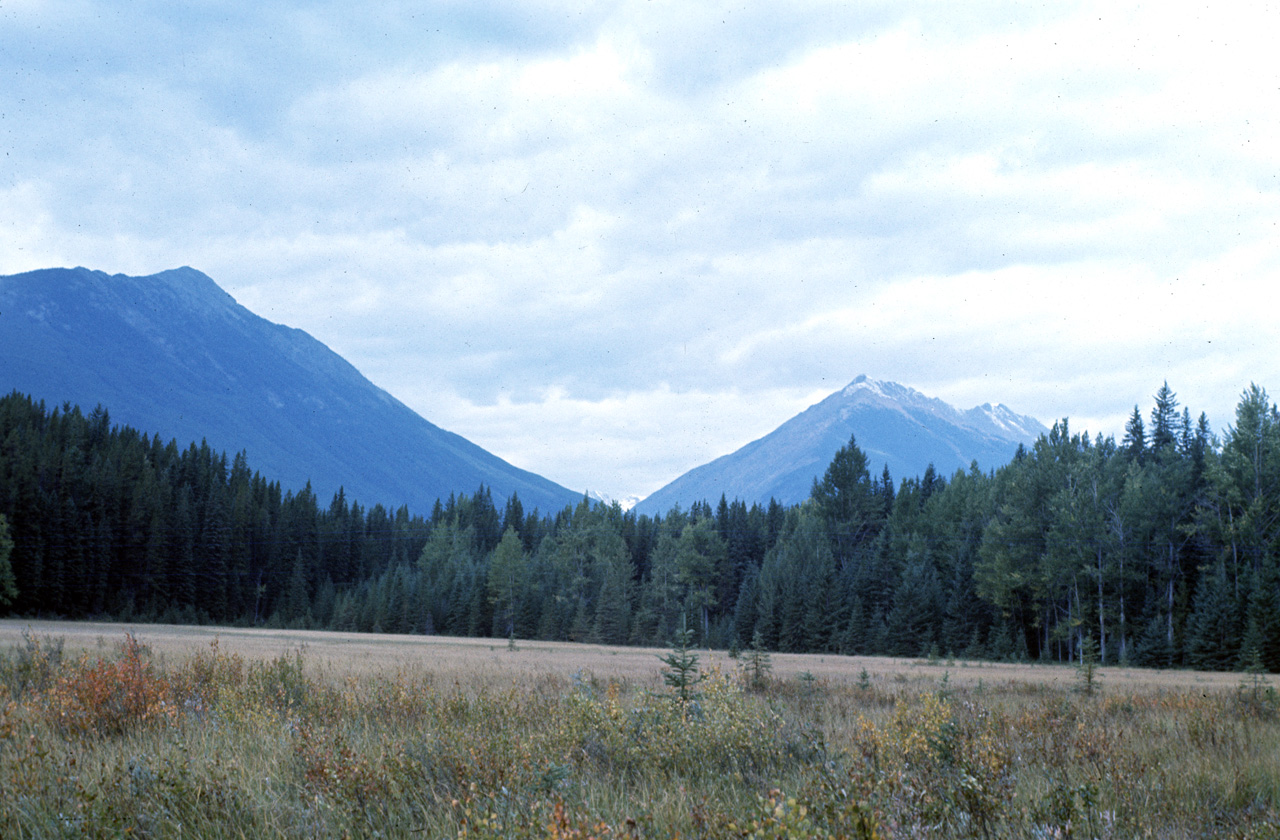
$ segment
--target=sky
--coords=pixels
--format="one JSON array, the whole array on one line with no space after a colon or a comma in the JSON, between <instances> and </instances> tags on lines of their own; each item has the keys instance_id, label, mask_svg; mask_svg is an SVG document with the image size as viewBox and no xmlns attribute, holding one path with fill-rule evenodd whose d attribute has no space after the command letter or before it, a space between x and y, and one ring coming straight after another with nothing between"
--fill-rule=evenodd
<instances>
[{"instance_id":1,"label":"sky","mask_svg":"<svg viewBox=\"0 0 1280 840\"><path fill-rule=\"evenodd\" d=\"M0 0L0 275L61 265L140 275L186 265L202 270L257 315L308 331L428 420L572 489L642 498L692 468L755 440L859 375L902 383L965 409L985 402L1118 438L1136 404L1146 416L1161 382L1222 434L1250 382L1279 391L1280 164L1280 8L1275 4L704 2L292 2Z\"/></svg>"}]
</instances>

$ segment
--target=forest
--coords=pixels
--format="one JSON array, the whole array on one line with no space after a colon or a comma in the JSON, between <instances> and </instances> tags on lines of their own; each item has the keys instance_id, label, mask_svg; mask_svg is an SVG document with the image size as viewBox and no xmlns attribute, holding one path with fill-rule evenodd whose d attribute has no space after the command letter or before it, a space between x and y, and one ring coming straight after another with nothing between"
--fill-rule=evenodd
<instances>
[{"instance_id":1,"label":"forest","mask_svg":"<svg viewBox=\"0 0 1280 840\"><path fill-rule=\"evenodd\" d=\"M517 496L495 502L488 488L438 501L429 513L362 505L339 490L326 504L309 488L289 492L253 470L243 452L230 458L203 443L186 446L113 423L106 408L53 407L16 392L0 399L0 615L226 624L666 646L684 621L701 646L720 649L1056 661L1095 658L1105 664L1280 672L1280 415L1264 389L1253 384L1242 393L1233 423L1218 438L1202 413L1195 423L1166 382L1146 415L1136 405L1122 440L1072 431L1066 418L1001 468L901 478L874 473L854 437L839 451L802 505L748 505L724 498L650 517L588 500L558 511L526 511Z\"/></svg>"}]
</instances>

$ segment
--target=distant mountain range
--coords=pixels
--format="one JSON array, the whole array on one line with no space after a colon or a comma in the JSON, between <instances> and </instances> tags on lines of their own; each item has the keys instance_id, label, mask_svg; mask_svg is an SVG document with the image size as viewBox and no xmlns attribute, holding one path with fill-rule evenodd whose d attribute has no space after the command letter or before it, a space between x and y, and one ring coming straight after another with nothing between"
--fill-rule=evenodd
<instances>
[{"instance_id":1,"label":"distant mountain range","mask_svg":"<svg viewBox=\"0 0 1280 840\"><path fill-rule=\"evenodd\" d=\"M436 500L489 487L498 506L516 492L527 511L555 512L583 497L541 476L515 467L460 436L433 425L361 375L351 364L303 331L268 322L242 307L203 273L186 267L144 277L112 275L83 268L42 270L0 278L0 390L17 391L45 400L51 409L70 401L87 413L101 403L113 420L185 445L205 439L215 450L247 453L250 467L295 492L309 481L323 506L341 485L349 499L427 514Z\"/></svg>"},{"instance_id":2,"label":"distant mountain range","mask_svg":"<svg viewBox=\"0 0 1280 840\"><path fill-rule=\"evenodd\" d=\"M28 393L54 407L70 402L88 412L101 403L114 421L183 445L202 440L230 455L245 450L252 468L295 492L309 482L323 504L341 486L351 500L427 513L436 500L489 486L497 505L516 492L526 508L552 512L581 500L582 494L514 466L456 434L438 428L363 377L351 364L303 331L268 322L244 308L203 273L186 267L144 277L107 274L83 268L42 270L0 278L0 391ZM635 505L640 513L658 514L702 500L734 499L765 503L772 497L787 505L804 500L837 451L854 434L876 477L886 463L895 480L923 473L930 462L945 476L976 461L986 470L1007 463L1020 443L1030 443L1047 429L1035 419L989 404L963 412L905 386L861 377L759 440L683 475Z\"/></svg>"},{"instance_id":3,"label":"distant mountain range","mask_svg":"<svg viewBox=\"0 0 1280 840\"><path fill-rule=\"evenodd\" d=\"M922 475L930 463L945 477L976 462L985 470L998 467L1010 461L1020 443L1029 444L1048 430L1037 419L1017 414L1004 406L985 404L964 412L901 384L873 380L862 375L842 389L781 425L776 430L736 451L694 469L642 500L635 508L642 513L663 513L677 503L686 508L697 501L717 502L721 496L764 504L773 498L787 505L807 499L815 477L821 478L836 452L854 436L860 449L867 455L873 478L878 478L886 464L894 480Z\"/></svg>"}]
</instances>

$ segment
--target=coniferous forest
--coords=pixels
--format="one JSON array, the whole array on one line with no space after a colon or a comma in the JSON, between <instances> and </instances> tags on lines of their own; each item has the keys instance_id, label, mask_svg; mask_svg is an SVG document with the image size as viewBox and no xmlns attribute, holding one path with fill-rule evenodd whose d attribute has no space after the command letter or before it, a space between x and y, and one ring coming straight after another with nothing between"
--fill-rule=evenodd
<instances>
[{"instance_id":1,"label":"coniferous forest","mask_svg":"<svg viewBox=\"0 0 1280 840\"><path fill-rule=\"evenodd\" d=\"M1122 440L1074 432L1065 419L999 469L893 479L886 470L876 476L853 438L838 452L804 504L758 506L722 498L652 517L589 501L558 511L525 510L517 497L496 501L486 488L440 501L427 513L364 506L341 493L322 501L308 487L293 493L255 472L246 459L112 425L107 409L53 408L16 393L0 399L0 614L591 641L666 646L684 621L702 646L841 653L1070 661L1095 650L1102 663L1280 671L1280 415L1264 390L1253 385L1242 394L1233 422L1218 439L1202 413L1196 422L1166 383L1147 414L1135 406Z\"/></svg>"}]
</instances>

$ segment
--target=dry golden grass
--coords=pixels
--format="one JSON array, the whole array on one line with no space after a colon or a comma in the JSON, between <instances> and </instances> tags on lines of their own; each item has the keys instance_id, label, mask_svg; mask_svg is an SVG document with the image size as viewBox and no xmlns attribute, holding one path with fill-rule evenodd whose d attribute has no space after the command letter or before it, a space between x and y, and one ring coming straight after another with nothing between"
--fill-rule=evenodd
<instances>
[{"instance_id":1,"label":"dry golden grass","mask_svg":"<svg viewBox=\"0 0 1280 840\"><path fill-rule=\"evenodd\" d=\"M1280 698L1251 675L1103 669L1101 695L1083 693L1074 667L774 654L772 674L757 683L721 652L702 652L703 677L692 702L678 701L661 682L660 650L552 643L404 636L102 623L0 621L0 837L404 837L602 840L698 836L709 840L925 837L1280 838Z\"/></svg>"},{"instance_id":2,"label":"dry golden grass","mask_svg":"<svg viewBox=\"0 0 1280 840\"><path fill-rule=\"evenodd\" d=\"M659 649L520 640L510 651L507 640L247 628L0 619L0 649L21 643L23 632L64 639L67 651L102 651L117 643L125 633L131 633L162 659L179 660L206 649L216 637L224 650L251 660L264 660L303 649L308 665L331 675L360 677L396 668L423 669L437 680L472 685L504 685L546 675L568 678L583 671L601 679L620 679L638 687L660 686ZM771 654L774 678L788 681L805 672L833 686L856 683L864 669L871 680L907 684L935 684L944 677L955 687L1023 685L1068 688L1079 681L1075 667L1064 665L909 659L811 654ZM1240 673L1106 667L1098 669L1099 682L1105 691L1229 691L1240 686ZM731 660L724 651L703 651L700 664L733 671ZM1280 679L1273 675L1263 679L1280 690Z\"/></svg>"}]
</instances>

